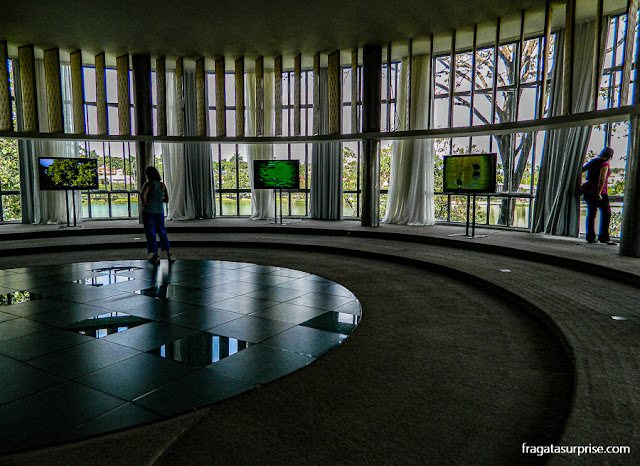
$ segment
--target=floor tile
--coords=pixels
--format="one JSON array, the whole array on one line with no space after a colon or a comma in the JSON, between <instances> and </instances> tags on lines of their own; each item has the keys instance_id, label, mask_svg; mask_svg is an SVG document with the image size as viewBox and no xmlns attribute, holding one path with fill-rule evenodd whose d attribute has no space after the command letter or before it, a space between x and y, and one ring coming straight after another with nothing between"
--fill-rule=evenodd
<instances>
[{"instance_id":1,"label":"floor tile","mask_svg":"<svg viewBox=\"0 0 640 466\"><path fill-rule=\"evenodd\" d=\"M113 409L125 402L118 399L74 382L68 382L48 389L6 405L0 407L0 435L21 446L32 446L43 442L64 431Z\"/></svg>"},{"instance_id":2,"label":"floor tile","mask_svg":"<svg viewBox=\"0 0 640 466\"><path fill-rule=\"evenodd\" d=\"M106 336L103 340L122 345L142 351L147 351L167 344L195 333L197 333L193 330L181 327L160 322L152 322L125 331Z\"/></svg>"},{"instance_id":3,"label":"floor tile","mask_svg":"<svg viewBox=\"0 0 640 466\"><path fill-rule=\"evenodd\" d=\"M284 350L302 354L308 356L319 357L338 345L348 336L307 327L296 326L270 338L262 342L263 345Z\"/></svg>"},{"instance_id":4,"label":"floor tile","mask_svg":"<svg viewBox=\"0 0 640 466\"><path fill-rule=\"evenodd\" d=\"M148 354L144 353L124 360L76 379L76 381L114 396L130 401L140 397L196 370L196 368Z\"/></svg>"},{"instance_id":5,"label":"floor tile","mask_svg":"<svg viewBox=\"0 0 640 466\"><path fill-rule=\"evenodd\" d=\"M19 361L9 357L0 355L0 375L4 369L16 364L19 364Z\"/></svg>"},{"instance_id":6,"label":"floor tile","mask_svg":"<svg viewBox=\"0 0 640 466\"><path fill-rule=\"evenodd\" d=\"M270 272L271 276L272 275L291 278L301 278L306 277L311 275L309 273L291 269L284 268L280 269L281 270Z\"/></svg>"},{"instance_id":7,"label":"floor tile","mask_svg":"<svg viewBox=\"0 0 640 466\"><path fill-rule=\"evenodd\" d=\"M335 312L345 313L360 316L362 315L362 308L359 301L355 300L347 303L332 310Z\"/></svg>"},{"instance_id":8,"label":"floor tile","mask_svg":"<svg viewBox=\"0 0 640 466\"><path fill-rule=\"evenodd\" d=\"M181 286L190 286L198 288L205 289L225 284L231 283L234 281L229 278L224 278L214 273L209 275L201 276L193 278L186 280L180 280L173 283Z\"/></svg>"},{"instance_id":9,"label":"floor tile","mask_svg":"<svg viewBox=\"0 0 640 466\"><path fill-rule=\"evenodd\" d=\"M211 328L239 318L243 316L243 314L206 307L202 307L194 310L184 312L167 318L165 322L175 325L198 330L207 330Z\"/></svg>"},{"instance_id":10,"label":"floor tile","mask_svg":"<svg viewBox=\"0 0 640 466\"><path fill-rule=\"evenodd\" d=\"M51 354L29 361L29 365L72 379L103 368L123 360L134 356L141 353L140 351L120 345L101 340L94 340Z\"/></svg>"},{"instance_id":11,"label":"floor tile","mask_svg":"<svg viewBox=\"0 0 640 466\"><path fill-rule=\"evenodd\" d=\"M244 282L238 281L233 281L217 285L209 288L213 290L218 290L222 291L236 295L242 295L263 289L267 288L272 285L265 284Z\"/></svg>"},{"instance_id":12,"label":"floor tile","mask_svg":"<svg viewBox=\"0 0 640 466\"><path fill-rule=\"evenodd\" d=\"M230 357L224 359L211 365L207 369L233 377L242 379L255 384L264 384L277 379L309 364L315 360L315 358L268 347L261 345L255 345Z\"/></svg>"},{"instance_id":13,"label":"floor tile","mask_svg":"<svg viewBox=\"0 0 640 466\"><path fill-rule=\"evenodd\" d=\"M89 341L92 339L86 336L58 329L49 329L41 332L30 334L25 336L2 342L0 342L0 354L22 361L26 361Z\"/></svg>"},{"instance_id":14,"label":"floor tile","mask_svg":"<svg viewBox=\"0 0 640 466\"><path fill-rule=\"evenodd\" d=\"M302 326L313 328L326 331L348 335L352 332L359 323L360 317L353 314L333 311L329 311L300 324Z\"/></svg>"},{"instance_id":15,"label":"floor tile","mask_svg":"<svg viewBox=\"0 0 640 466\"><path fill-rule=\"evenodd\" d=\"M180 286L169 283L159 285L135 291L134 293L161 299L169 299L174 297L193 294L201 289L187 286Z\"/></svg>"},{"instance_id":16,"label":"floor tile","mask_svg":"<svg viewBox=\"0 0 640 466\"><path fill-rule=\"evenodd\" d=\"M56 298L45 298L16 304L0 308L4 312L22 317L28 317L35 314L62 308L70 305L69 301Z\"/></svg>"},{"instance_id":17,"label":"floor tile","mask_svg":"<svg viewBox=\"0 0 640 466\"><path fill-rule=\"evenodd\" d=\"M215 303L214 308L244 314L248 314L279 304L275 301L262 299L245 296L239 296Z\"/></svg>"},{"instance_id":18,"label":"floor tile","mask_svg":"<svg viewBox=\"0 0 640 466\"><path fill-rule=\"evenodd\" d=\"M294 279L293 277L279 276L271 274L253 274L251 275L246 275L239 278L239 281L247 282L257 284L264 285L269 287L273 286L277 286L288 282Z\"/></svg>"},{"instance_id":19,"label":"floor tile","mask_svg":"<svg viewBox=\"0 0 640 466\"><path fill-rule=\"evenodd\" d=\"M10 320L12 320L18 318L18 316L12 314L8 314L3 312L0 312L0 322L4 322Z\"/></svg>"},{"instance_id":20,"label":"floor tile","mask_svg":"<svg viewBox=\"0 0 640 466\"><path fill-rule=\"evenodd\" d=\"M29 317L30 319L56 326L63 327L69 324L76 322L105 313L106 309L89 304L85 304L66 302L67 304L58 309L44 312L32 315Z\"/></svg>"},{"instance_id":21,"label":"floor tile","mask_svg":"<svg viewBox=\"0 0 640 466\"><path fill-rule=\"evenodd\" d=\"M17 448L19 448L14 444L8 440L1 437L0 438L0 455L8 453Z\"/></svg>"},{"instance_id":22,"label":"floor tile","mask_svg":"<svg viewBox=\"0 0 640 466\"><path fill-rule=\"evenodd\" d=\"M139 306L145 306L153 303L155 298L139 295L132 293L123 293L123 294L112 297L102 299L88 303L90 304L114 311L124 311Z\"/></svg>"},{"instance_id":23,"label":"floor tile","mask_svg":"<svg viewBox=\"0 0 640 466\"><path fill-rule=\"evenodd\" d=\"M126 313L153 320L160 320L165 319L174 315L196 309L201 306L156 298L146 298L149 300L143 304L125 310Z\"/></svg>"},{"instance_id":24,"label":"floor tile","mask_svg":"<svg viewBox=\"0 0 640 466\"><path fill-rule=\"evenodd\" d=\"M213 363L242 351L251 346L252 343L207 332L200 332L177 340L149 351L147 353L160 357L189 365L195 367L206 367Z\"/></svg>"},{"instance_id":25,"label":"floor tile","mask_svg":"<svg viewBox=\"0 0 640 466\"><path fill-rule=\"evenodd\" d=\"M67 442L118 430L165 419L164 416L148 410L133 403L129 402L90 420L83 423L51 439L46 442L53 444Z\"/></svg>"},{"instance_id":26,"label":"floor tile","mask_svg":"<svg viewBox=\"0 0 640 466\"><path fill-rule=\"evenodd\" d=\"M200 290L192 293L180 295L170 298L171 301L182 302L199 306L204 306L211 305L219 301L221 301L237 296L234 294L222 291L206 290Z\"/></svg>"},{"instance_id":27,"label":"floor tile","mask_svg":"<svg viewBox=\"0 0 640 466\"><path fill-rule=\"evenodd\" d=\"M327 310L331 310L348 303L353 300L353 298L326 294L322 293L312 292L296 298L286 301L290 304L305 306Z\"/></svg>"},{"instance_id":28,"label":"floor tile","mask_svg":"<svg viewBox=\"0 0 640 466\"><path fill-rule=\"evenodd\" d=\"M54 375L21 363L17 363L3 368L0 372L0 406L14 401L55 385L62 384L65 380Z\"/></svg>"},{"instance_id":29,"label":"floor tile","mask_svg":"<svg viewBox=\"0 0 640 466\"><path fill-rule=\"evenodd\" d=\"M280 303L274 306L252 313L251 316L287 322L294 324L299 324L326 312L326 310L291 304L287 303Z\"/></svg>"},{"instance_id":30,"label":"floor tile","mask_svg":"<svg viewBox=\"0 0 640 466\"><path fill-rule=\"evenodd\" d=\"M248 294L245 296L252 297L273 301L282 302L288 301L301 296L309 293L303 290L298 290L289 288L275 287L270 287L263 289Z\"/></svg>"},{"instance_id":31,"label":"floor tile","mask_svg":"<svg viewBox=\"0 0 640 466\"><path fill-rule=\"evenodd\" d=\"M289 288L311 292L323 292L329 285L323 282L314 280L309 280L305 278L288 281L278 286L284 288Z\"/></svg>"},{"instance_id":32,"label":"floor tile","mask_svg":"<svg viewBox=\"0 0 640 466\"><path fill-rule=\"evenodd\" d=\"M137 400L135 403L169 416L176 415L199 407L208 405L221 400L255 388L257 384L250 383L207 370L200 370L165 386Z\"/></svg>"},{"instance_id":33,"label":"floor tile","mask_svg":"<svg viewBox=\"0 0 640 466\"><path fill-rule=\"evenodd\" d=\"M294 326L294 324L249 316L245 316L240 318L215 327L209 330L213 333L255 343L262 341L285 330Z\"/></svg>"},{"instance_id":34,"label":"floor tile","mask_svg":"<svg viewBox=\"0 0 640 466\"><path fill-rule=\"evenodd\" d=\"M0 342L3 342L48 329L50 327L44 324L23 318L16 319L0 322Z\"/></svg>"}]
</instances>

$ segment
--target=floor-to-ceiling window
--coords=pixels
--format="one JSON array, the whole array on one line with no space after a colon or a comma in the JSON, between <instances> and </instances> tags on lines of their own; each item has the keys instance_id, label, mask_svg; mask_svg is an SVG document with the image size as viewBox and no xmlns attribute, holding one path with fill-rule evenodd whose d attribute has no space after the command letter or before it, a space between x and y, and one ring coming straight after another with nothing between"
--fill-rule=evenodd
<instances>
[{"instance_id":1,"label":"floor-to-ceiling window","mask_svg":"<svg viewBox=\"0 0 640 466\"><path fill-rule=\"evenodd\" d=\"M603 68L598 95L597 104L597 110L613 108L630 104L635 79L634 64L627 64L629 82L626 87L627 91L625 95L621 95L623 87L623 75L625 67L627 24L627 14L610 17L606 25L607 40L603 62ZM605 147L611 147L614 151L614 156L610 163L611 173L608 183L608 190L612 213L610 229L611 236L616 237L620 236L625 185L625 172L628 149L629 123L626 121L611 123L605 123L593 126L587 153L587 160L598 156ZM582 201L580 229L581 233L586 233L586 204ZM634 40L634 47L630 56L634 59L636 55L637 41ZM632 36L637 38L637 26Z\"/></svg>"},{"instance_id":2,"label":"floor-to-ceiling window","mask_svg":"<svg viewBox=\"0 0 640 466\"><path fill-rule=\"evenodd\" d=\"M0 222L13 221L21 220L20 187L20 177L18 147L18 141L14 139L0 139ZM14 81L12 60L7 60L6 66L8 67L12 108L12 118L14 126L14 131L16 128L16 111L14 93Z\"/></svg>"},{"instance_id":3,"label":"floor-to-ceiling window","mask_svg":"<svg viewBox=\"0 0 640 466\"><path fill-rule=\"evenodd\" d=\"M470 50L458 51L453 55L437 55L433 61L435 79L434 84L433 119L435 128L459 127L506 123L544 117L548 109L546 104L543 110L538 104L542 90L542 65L544 45L544 37L534 37L523 41L501 43L497 46L485 46ZM438 220L461 222L466 220L466 197L442 193L442 157L452 154L497 152L497 194L493 196L479 196L476 217L478 223L529 228L544 135L536 133L517 133L503 135L437 139L436 143L435 178L435 213ZM554 39L551 35L547 82L551 74Z\"/></svg>"},{"instance_id":4,"label":"floor-to-ceiling window","mask_svg":"<svg viewBox=\"0 0 640 466\"><path fill-rule=\"evenodd\" d=\"M87 142L81 144L80 154L98 159L98 172L99 190L82 192L82 208L84 218L122 218L138 216L138 201L136 151L135 143L127 142ZM96 92L96 72L94 67L84 66L83 72L85 103L85 125L88 134L98 134L98 114ZM117 74L115 68L107 68L105 72L107 111L107 129L109 135L119 135L119 127ZM131 134L135 134L135 119L133 113L133 104L130 108ZM130 102L133 102L132 89L130 84ZM132 83L132 74L130 70L128 82Z\"/></svg>"}]
</instances>

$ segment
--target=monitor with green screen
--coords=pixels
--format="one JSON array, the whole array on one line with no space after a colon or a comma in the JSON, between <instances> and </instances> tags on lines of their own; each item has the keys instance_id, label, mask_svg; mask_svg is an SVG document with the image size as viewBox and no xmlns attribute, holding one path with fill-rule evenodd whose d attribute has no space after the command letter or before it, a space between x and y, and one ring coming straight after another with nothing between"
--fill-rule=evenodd
<instances>
[{"instance_id":1,"label":"monitor with green screen","mask_svg":"<svg viewBox=\"0 0 640 466\"><path fill-rule=\"evenodd\" d=\"M299 174L299 160L254 160L253 184L255 189L299 189L300 185Z\"/></svg>"},{"instance_id":2,"label":"monitor with green screen","mask_svg":"<svg viewBox=\"0 0 640 466\"><path fill-rule=\"evenodd\" d=\"M443 160L443 192L452 193L494 193L496 190L496 153L491 154L470 154L445 156Z\"/></svg>"},{"instance_id":3,"label":"monitor with green screen","mask_svg":"<svg viewBox=\"0 0 640 466\"><path fill-rule=\"evenodd\" d=\"M39 186L41 190L93 190L98 189L98 159L80 158L38 157Z\"/></svg>"}]
</instances>

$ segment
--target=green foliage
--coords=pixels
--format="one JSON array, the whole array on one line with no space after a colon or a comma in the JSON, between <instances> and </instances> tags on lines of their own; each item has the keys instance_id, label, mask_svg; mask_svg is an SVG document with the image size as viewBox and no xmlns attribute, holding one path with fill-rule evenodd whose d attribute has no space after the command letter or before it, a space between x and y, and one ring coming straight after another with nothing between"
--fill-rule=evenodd
<instances>
[{"instance_id":1,"label":"green foliage","mask_svg":"<svg viewBox=\"0 0 640 466\"><path fill-rule=\"evenodd\" d=\"M13 139L0 139L0 191L20 191L20 176L19 167L18 144L17 140ZM21 220L20 195L2 195L2 221Z\"/></svg>"}]
</instances>

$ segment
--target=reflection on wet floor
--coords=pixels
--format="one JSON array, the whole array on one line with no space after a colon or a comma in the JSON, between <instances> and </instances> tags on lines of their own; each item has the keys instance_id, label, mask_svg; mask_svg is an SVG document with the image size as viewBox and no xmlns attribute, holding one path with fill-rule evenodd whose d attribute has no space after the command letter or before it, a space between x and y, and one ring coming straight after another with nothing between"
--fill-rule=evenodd
<instances>
[{"instance_id":1,"label":"reflection on wet floor","mask_svg":"<svg viewBox=\"0 0 640 466\"><path fill-rule=\"evenodd\" d=\"M78 332L78 333L96 338L102 338L150 322L146 319L120 312L111 312L83 320L66 326L66 329Z\"/></svg>"},{"instance_id":2,"label":"reflection on wet floor","mask_svg":"<svg viewBox=\"0 0 640 466\"><path fill-rule=\"evenodd\" d=\"M148 353L197 367L205 367L210 365L249 347L252 343L228 337L216 335L206 332L202 332L195 335L180 339L150 351Z\"/></svg>"},{"instance_id":3,"label":"reflection on wet floor","mask_svg":"<svg viewBox=\"0 0 640 466\"><path fill-rule=\"evenodd\" d=\"M74 283L84 284L98 287L101 286L124 282L129 281L135 280L135 278L118 275L114 273L110 273L95 277L87 278L74 281Z\"/></svg>"},{"instance_id":4,"label":"reflection on wet floor","mask_svg":"<svg viewBox=\"0 0 640 466\"><path fill-rule=\"evenodd\" d=\"M27 291L18 291L2 294L0 294L0 306L7 306L11 305L45 298L46 296L39 294Z\"/></svg>"}]
</instances>

